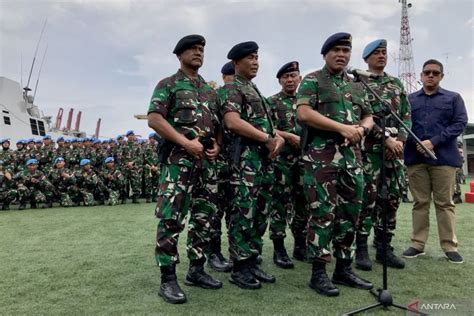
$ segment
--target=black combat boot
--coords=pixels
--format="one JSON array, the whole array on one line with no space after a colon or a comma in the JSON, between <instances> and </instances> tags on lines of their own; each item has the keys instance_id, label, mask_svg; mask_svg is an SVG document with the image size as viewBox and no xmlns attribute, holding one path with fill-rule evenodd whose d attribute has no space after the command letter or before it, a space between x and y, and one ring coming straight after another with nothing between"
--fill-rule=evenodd
<instances>
[{"instance_id":1,"label":"black combat boot","mask_svg":"<svg viewBox=\"0 0 474 316\"><path fill-rule=\"evenodd\" d=\"M284 245L284 239L282 238L275 238L274 240L273 238L274 249L273 260L276 265L284 269L289 269L294 268L294 265L291 259L288 255Z\"/></svg>"},{"instance_id":2,"label":"black combat boot","mask_svg":"<svg viewBox=\"0 0 474 316\"><path fill-rule=\"evenodd\" d=\"M186 297L184 293L178 284L175 271L175 266L170 266L160 267L161 273L161 284L159 292L159 296L163 297L166 302L173 304L180 304L186 302Z\"/></svg>"},{"instance_id":3,"label":"black combat boot","mask_svg":"<svg viewBox=\"0 0 474 316\"><path fill-rule=\"evenodd\" d=\"M52 208L53 206L52 199L47 199L46 204L45 202L45 207L48 208Z\"/></svg>"},{"instance_id":4,"label":"black combat boot","mask_svg":"<svg viewBox=\"0 0 474 316\"><path fill-rule=\"evenodd\" d=\"M138 199L138 194L137 196L136 194L132 196L132 203L134 204L138 204L140 203Z\"/></svg>"},{"instance_id":5,"label":"black combat boot","mask_svg":"<svg viewBox=\"0 0 474 316\"><path fill-rule=\"evenodd\" d=\"M150 195L147 195L146 197L146 201L145 199L146 203L151 203L152 201L152 199Z\"/></svg>"},{"instance_id":6,"label":"black combat boot","mask_svg":"<svg viewBox=\"0 0 474 316\"><path fill-rule=\"evenodd\" d=\"M229 262L223 255L221 252L221 240L220 236L216 236L218 237L212 237L210 243L210 254L208 257L208 265L214 270L218 272L229 272L232 270L232 266Z\"/></svg>"},{"instance_id":7,"label":"black combat boot","mask_svg":"<svg viewBox=\"0 0 474 316\"><path fill-rule=\"evenodd\" d=\"M334 285L328 277L326 270L326 263L315 261L314 260L312 268L312 275L309 283L309 287L313 289L318 293L325 296L338 296L339 292L338 288Z\"/></svg>"},{"instance_id":8,"label":"black combat boot","mask_svg":"<svg viewBox=\"0 0 474 316\"><path fill-rule=\"evenodd\" d=\"M10 210L9 203L5 202L4 203L2 206L2 210Z\"/></svg>"},{"instance_id":9,"label":"black combat boot","mask_svg":"<svg viewBox=\"0 0 474 316\"><path fill-rule=\"evenodd\" d=\"M356 268L360 269L361 270L368 271L372 270L372 264L373 264L369 256L368 251L368 243L367 245L368 236L357 233L356 236L356 250L355 254Z\"/></svg>"},{"instance_id":10,"label":"black combat boot","mask_svg":"<svg viewBox=\"0 0 474 316\"><path fill-rule=\"evenodd\" d=\"M197 286L206 289L218 289L222 287L222 282L213 278L208 274L204 270L205 257L200 259L191 261L189 269L185 279L184 283L189 286Z\"/></svg>"},{"instance_id":11,"label":"black combat boot","mask_svg":"<svg viewBox=\"0 0 474 316\"><path fill-rule=\"evenodd\" d=\"M391 245L392 235L387 235L387 248L386 252L387 256L387 266L398 269L403 269L405 266L405 262L400 258L396 256L393 252L393 248ZM377 239L376 262L383 264L384 260L383 245L382 241L383 235L383 231L375 231L376 235L375 238Z\"/></svg>"},{"instance_id":12,"label":"black combat boot","mask_svg":"<svg viewBox=\"0 0 474 316\"><path fill-rule=\"evenodd\" d=\"M37 209L38 207L36 201L32 201L30 204L30 208L33 209Z\"/></svg>"},{"instance_id":13,"label":"black combat boot","mask_svg":"<svg viewBox=\"0 0 474 316\"><path fill-rule=\"evenodd\" d=\"M361 278L353 272L351 265L352 261L351 259L342 259L338 258L336 262L336 268L333 274L332 281L336 284L346 285L347 286L360 289L372 289L374 285L370 282Z\"/></svg>"},{"instance_id":14,"label":"black combat boot","mask_svg":"<svg viewBox=\"0 0 474 316\"><path fill-rule=\"evenodd\" d=\"M234 284L243 289L257 289L261 288L261 284L259 280L258 281L250 271L249 267L250 261L249 263L250 258L246 260L238 261L234 260L233 265L233 270L229 278L229 282Z\"/></svg>"},{"instance_id":15,"label":"black combat boot","mask_svg":"<svg viewBox=\"0 0 474 316\"><path fill-rule=\"evenodd\" d=\"M26 202L23 200L21 200L19 206L18 210L25 210L26 208Z\"/></svg>"},{"instance_id":16,"label":"black combat boot","mask_svg":"<svg viewBox=\"0 0 474 316\"><path fill-rule=\"evenodd\" d=\"M249 261L249 267L250 271L255 278L260 281L266 283L274 283L276 282L276 278L272 275L265 272L259 268L257 264L257 260L258 256L253 256Z\"/></svg>"},{"instance_id":17,"label":"black combat boot","mask_svg":"<svg viewBox=\"0 0 474 316\"><path fill-rule=\"evenodd\" d=\"M307 252L306 240L305 236L295 236L294 241L294 245L293 258L299 261L301 261L305 262L306 260L306 250Z\"/></svg>"},{"instance_id":18,"label":"black combat boot","mask_svg":"<svg viewBox=\"0 0 474 316\"><path fill-rule=\"evenodd\" d=\"M258 265L262 265L261 264L263 261L263 259L261 255L258 255L256 258L256 262Z\"/></svg>"}]
</instances>

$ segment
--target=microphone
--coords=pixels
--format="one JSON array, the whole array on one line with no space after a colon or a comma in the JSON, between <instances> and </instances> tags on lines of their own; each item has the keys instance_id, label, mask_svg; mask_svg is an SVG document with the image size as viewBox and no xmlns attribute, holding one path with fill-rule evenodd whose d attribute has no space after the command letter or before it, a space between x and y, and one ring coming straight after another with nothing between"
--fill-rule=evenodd
<instances>
[{"instance_id":1,"label":"microphone","mask_svg":"<svg viewBox=\"0 0 474 316\"><path fill-rule=\"evenodd\" d=\"M381 76L375 74L368 71L357 69L353 67L348 67L346 70L346 72L355 76L361 76L371 78L373 79L377 79Z\"/></svg>"}]
</instances>

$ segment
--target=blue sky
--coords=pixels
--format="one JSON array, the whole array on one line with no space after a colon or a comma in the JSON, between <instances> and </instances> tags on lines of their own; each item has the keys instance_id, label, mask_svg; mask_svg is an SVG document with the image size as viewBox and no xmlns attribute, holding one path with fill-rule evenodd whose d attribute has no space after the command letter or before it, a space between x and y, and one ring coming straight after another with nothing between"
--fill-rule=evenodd
<instances>
[{"instance_id":1,"label":"blue sky","mask_svg":"<svg viewBox=\"0 0 474 316\"><path fill-rule=\"evenodd\" d=\"M48 44L48 49L40 80L36 101L45 114L55 116L58 108L63 107L66 113L70 107L83 111L81 128L93 134L97 119L102 118L101 136L116 136L131 128L146 136L150 131L145 121L133 119L133 114L145 113L154 87L159 80L176 72L179 64L172 51L176 43L182 36L195 33L204 35L207 40L204 65L201 70L203 78L220 82L220 68L227 60L225 56L232 46L240 41L254 40L260 45L260 71L255 81L265 95L277 93L280 87L274 75L281 65L292 60L299 60L303 74L323 66L320 48L325 39L334 32L345 31L353 34L353 49L351 65L360 68L366 68L360 54L367 43L377 38L387 38L390 57L387 72L397 76L398 70L396 62L399 46L401 5L395 0L350 0L328 1L317 0L191 1L138 1L113 0L103 1L73 0L66 1L0 0L0 74L20 82L22 59L23 63L23 80L26 80L42 25L48 19L31 86L35 83L42 54ZM429 58L436 58L445 64L446 75L442 83L443 88L460 92L464 99L470 115L470 121L474 122L473 64L474 59L473 38L474 25L473 14L473 1L415 0L409 11L416 75L420 72L422 63Z\"/></svg>"}]
</instances>

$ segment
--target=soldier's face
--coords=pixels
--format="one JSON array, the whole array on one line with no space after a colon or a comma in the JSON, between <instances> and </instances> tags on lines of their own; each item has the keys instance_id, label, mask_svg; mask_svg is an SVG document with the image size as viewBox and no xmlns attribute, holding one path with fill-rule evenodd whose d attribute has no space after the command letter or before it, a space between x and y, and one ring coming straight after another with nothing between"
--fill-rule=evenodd
<instances>
[{"instance_id":1,"label":"soldier's face","mask_svg":"<svg viewBox=\"0 0 474 316\"><path fill-rule=\"evenodd\" d=\"M5 142L3 143L2 144L2 148L7 149L10 147L10 143L9 142Z\"/></svg>"},{"instance_id":2,"label":"soldier's face","mask_svg":"<svg viewBox=\"0 0 474 316\"><path fill-rule=\"evenodd\" d=\"M85 171L89 171L91 169L91 165L90 164L86 164L88 165L83 166L83 170Z\"/></svg>"},{"instance_id":3,"label":"soldier's face","mask_svg":"<svg viewBox=\"0 0 474 316\"><path fill-rule=\"evenodd\" d=\"M133 135L131 135L127 137L128 141L131 142L135 141L135 136Z\"/></svg>"},{"instance_id":4,"label":"soldier's face","mask_svg":"<svg viewBox=\"0 0 474 316\"><path fill-rule=\"evenodd\" d=\"M369 70L371 69L382 70L384 69L387 63L387 52L385 48L377 48L366 60L367 65L368 63Z\"/></svg>"},{"instance_id":5,"label":"soldier's face","mask_svg":"<svg viewBox=\"0 0 474 316\"><path fill-rule=\"evenodd\" d=\"M56 167L59 169L60 169L64 168L65 164L65 162L63 161L59 161L56 163Z\"/></svg>"},{"instance_id":6,"label":"soldier's face","mask_svg":"<svg viewBox=\"0 0 474 316\"><path fill-rule=\"evenodd\" d=\"M423 84L423 86L431 90L435 89L439 86L440 82L443 78L444 74L442 73L441 68L439 65L435 64L427 64L423 69L423 70L421 74L421 80Z\"/></svg>"},{"instance_id":7,"label":"soldier's face","mask_svg":"<svg viewBox=\"0 0 474 316\"><path fill-rule=\"evenodd\" d=\"M24 145L22 144L16 144L17 149L20 150L24 148Z\"/></svg>"},{"instance_id":8,"label":"soldier's face","mask_svg":"<svg viewBox=\"0 0 474 316\"><path fill-rule=\"evenodd\" d=\"M224 84L226 84L232 82L234 79L234 75L223 75L222 77Z\"/></svg>"},{"instance_id":9,"label":"soldier's face","mask_svg":"<svg viewBox=\"0 0 474 316\"><path fill-rule=\"evenodd\" d=\"M294 72L289 72L282 75L279 80L280 84L281 85L284 92L290 95L293 95L296 91L298 86L301 81L301 76L299 72L300 71L292 71Z\"/></svg>"},{"instance_id":10,"label":"soldier's face","mask_svg":"<svg viewBox=\"0 0 474 316\"><path fill-rule=\"evenodd\" d=\"M235 61L234 60L235 72L244 77L248 79L252 79L257 76L258 68L259 70L259 66L258 57L259 59L258 53L253 53L239 60Z\"/></svg>"},{"instance_id":11,"label":"soldier's face","mask_svg":"<svg viewBox=\"0 0 474 316\"><path fill-rule=\"evenodd\" d=\"M109 169L113 169L114 167L114 163L112 162L108 163L107 162L106 167Z\"/></svg>"},{"instance_id":12,"label":"soldier's face","mask_svg":"<svg viewBox=\"0 0 474 316\"><path fill-rule=\"evenodd\" d=\"M203 65L204 53L204 46L197 44L186 50L181 53L178 57L182 65L189 67L193 69L198 69Z\"/></svg>"},{"instance_id":13,"label":"soldier's face","mask_svg":"<svg viewBox=\"0 0 474 316\"><path fill-rule=\"evenodd\" d=\"M341 73L348 64L350 60L351 54L351 48L348 46L337 45L332 48L324 57L326 64L329 69L330 73Z\"/></svg>"},{"instance_id":14,"label":"soldier's face","mask_svg":"<svg viewBox=\"0 0 474 316\"><path fill-rule=\"evenodd\" d=\"M27 167L29 171L30 172L32 173L36 171L38 167L38 166L37 164L33 164L28 166Z\"/></svg>"},{"instance_id":15,"label":"soldier's face","mask_svg":"<svg viewBox=\"0 0 474 316\"><path fill-rule=\"evenodd\" d=\"M150 137L152 138L149 138L149 143L154 144L156 143L156 139L154 137Z\"/></svg>"},{"instance_id":16,"label":"soldier's face","mask_svg":"<svg viewBox=\"0 0 474 316\"><path fill-rule=\"evenodd\" d=\"M51 144L52 140L48 139L45 139L44 142L45 145L47 145Z\"/></svg>"}]
</instances>

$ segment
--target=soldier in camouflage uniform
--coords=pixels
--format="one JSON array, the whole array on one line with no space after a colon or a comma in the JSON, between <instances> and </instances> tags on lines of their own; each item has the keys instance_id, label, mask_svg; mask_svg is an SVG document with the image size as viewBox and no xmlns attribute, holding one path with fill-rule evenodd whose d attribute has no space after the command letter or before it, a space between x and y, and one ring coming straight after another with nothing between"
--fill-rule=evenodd
<instances>
[{"instance_id":1,"label":"soldier in camouflage uniform","mask_svg":"<svg viewBox=\"0 0 474 316\"><path fill-rule=\"evenodd\" d=\"M357 227L356 242L356 267L365 270L371 270L372 263L369 257L367 241L370 231L374 226L374 243L377 249L376 261L382 263L385 258L382 247L383 234L382 215L383 208L381 171L382 163L382 140L386 145L385 165L388 194L388 199L386 203L386 214L388 231L387 238L387 266L401 269L405 266L404 261L394 255L391 244L396 224L396 213L402 198L402 185L404 177L402 156L404 146L408 133L391 114L384 114L383 105L369 92L369 101L373 112L374 128L364 139L362 147L365 186L362 210ZM369 85L381 98L389 103L392 109L403 121L409 128L411 124L410 106L403 85L400 80L383 72L387 62L387 40L379 39L368 44L363 53L363 58L368 65L369 71L381 77L377 79L369 78L364 79ZM381 126L381 119L385 115L386 125L386 132L384 136Z\"/></svg>"},{"instance_id":2,"label":"soldier in camouflage uniform","mask_svg":"<svg viewBox=\"0 0 474 316\"><path fill-rule=\"evenodd\" d=\"M455 204L459 204L463 202L462 197L461 185L464 181L465 184L465 179L462 167L456 169L456 173L455 186L453 197L453 201ZM464 152L462 146L462 142L458 142L458 147L459 153L462 158L462 162L464 165Z\"/></svg>"},{"instance_id":3,"label":"soldier in camouflage uniform","mask_svg":"<svg viewBox=\"0 0 474 316\"><path fill-rule=\"evenodd\" d=\"M54 142L52 141L51 136L47 135L43 137L43 146L39 148L39 169L45 173L45 174L49 174L49 171L52 169L55 152Z\"/></svg>"},{"instance_id":4,"label":"soldier in camouflage uniform","mask_svg":"<svg viewBox=\"0 0 474 316\"><path fill-rule=\"evenodd\" d=\"M141 193L141 177L143 164L140 146L136 141L134 132L130 129L126 134L128 141L124 144L120 146L120 160L119 160L121 168L120 168L125 178L125 182L127 197L132 196L132 202L137 204Z\"/></svg>"},{"instance_id":5,"label":"soldier in camouflage uniform","mask_svg":"<svg viewBox=\"0 0 474 316\"><path fill-rule=\"evenodd\" d=\"M257 257L261 253L263 244L262 237L265 232L268 221L271 197L271 188L273 181L273 164L271 160L277 156L284 144L284 140L273 128L271 119L267 114L267 101L261 94L251 80L256 77L258 69L258 45L254 42L246 42L235 45L229 52L227 57L232 60L235 68L234 80L223 87L220 97L225 126L232 134L233 143L225 143L229 163L232 164L231 169L230 183L233 196L231 216L229 226L229 249L231 258L233 262L233 269L229 281L244 289L257 289L261 287L261 282L274 283L275 277L262 271L257 265Z\"/></svg>"},{"instance_id":6,"label":"soldier in camouflage uniform","mask_svg":"<svg viewBox=\"0 0 474 316\"><path fill-rule=\"evenodd\" d=\"M54 161L54 165L53 169L49 172L48 177L49 180L54 187L54 193L56 198L58 199L61 206L68 207L73 206L73 202L71 197L74 193L73 190L73 186L75 183L75 179L72 172L65 168L65 161L63 157L57 157Z\"/></svg>"},{"instance_id":7,"label":"soldier in camouflage uniform","mask_svg":"<svg viewBox=\"0 0 474 316\"><path fill-rule=\"evenodd\" d=\"M225 215L225 223L228 230L229 225L231 206L229 202L229 197L232 196L230 185L230 167L225 157L224 148L222 149L216 161L218 195L218 208L217 212L213 218L211 224L211 238L208 257L208 265L214 270L220 272L229 272L232 268L232 263L227 260L223 255L221 250L222 220ZM232 62L228 62L221 68L222 78L225 84L232 82L234 78L235 72ZM224 138L231 137L227 130L223 135ZM221 94L222 86L218 90L218 94Z\"/></svg>"},{"instance_id":8,"label":"soldier in camouflage uniform","mask_svg":"<svg viewBox=\"0 0 474 316\"><path fill-rule=\"evenodd\" d=\"M307 246L307 256L314 266L309 286L322 295L336 296L340 293L334 283L362 289L369 289L373 287L372 283L357 276L351 268L353 252L352 245L354 240L356 224L361 210L363 187L362 161L359 143L363 136L367 134L373 124L370 107L367 101L367 96L361 84L352 81L344 70L350 60L351 50L351 35L347 33L336 33L328 38L322 46L321 53L324 57L325 65L322 69L308 74L302 81L297 94L297 118L304 124L308 131L307 140L303 142L304 182L306 198L311 214L308 225ZM332 281L328 278L325 265L331 261L330 244L332 240L333 246L333 255L337 259Z\"/></svg>"},{"instance_id":9,"label":"soldier in camouflage uniform","mask_svg":"<svg viewBox=\"0 0 474 316\"><path fill-rule=\"evenodd\" d=\"M159 167L157 148L158 144L157 139L159 137L155 132L149 134L149 139L147 143L143 146L144 165L143 169L144 173L144 185L146 202L149 203L153 201L156 202L159 179L160 171L160 165Z\"/></svg>"},{"instance_id":10,"label":"soldier in camouflage uniform","mask_svg":"<svg viewBox=\"0 0 474 316\"><path fill-rule=\"evenodd\" d=\"M0 146L2 147L0 153L0 160L2 160L4 165L4 168L10 168L15 165L14 164L14 153L12 149L10 149L10 140L6 138L4 139L0 139Z\"/></svg>"},{"instance_id":11,"label":"soldier in camouflage uniform","mask_svg":"<svg viewBox=\"0 0 474 316\"><path fill-rule=\"evenodd\" d=\"M177 245L179 235L185 226L183 221L190 210L188 228L187 253L190 260L190 265L184 284L210 289L219 289L223 284L209 275L204 271L205 255L210 241L210 221L217 209L217 186L215 176L215 160L219 152L217 141L218 122L217 111L217 94L197 72L203 63L205 39L199 35L189 35L180 40L173 51L180 61L180 68L177 73L160 81L154 90L148 111L148 123L165 141L160 150L161 172L156 215L160 219L157 229L155 256L161 271L161 284L159 294L166 301L172 303L184 303L187 298L177 283L175 268L179 260Z\"/></svg>"},{"instance_id":12,"label":"soldier in camouflage uniform","mask_svg":"<svg viewBox=\"0 0 474 316\"><path fill-rule=\"evenodd\" d=\"M114 158L112 157L107 157L104 161L104 165L99 175L102 182L106 189L106 197L107 199L105 203L108 205L118 205L120 201L120 198L125 187L125 179L123 175L120 170L115 167Z\"/></svg>"},{"instance_id":13,"label":"soldier in camouflage uniform","mask_svg":"<svg viewBox=\"0 0 474 316\"><path fill-rule=\"evenodd\" d=\"M304 262L306 255L306 228L309 215L305 200L303 186L303 171L300 158L301 154L300 141L301 128L296 119L296 92L301 79L298 61L293 61L282 66L277 73L277 78L283 90L269 98L272 117L277 129L281 131L286 143L284 148L275 161L275 181L272 194L273 198L272 211L270 218L270 237L274 245L274 261L277 266L284 268L293 268L294 264L288 255L284 245L287 222L289 222L295 241L293 257Z\"/></svg>"},{"instance_id":14,"label":"soldier in camouflage uniform","mask_svg":"<svg viewBox=\"0 0 474 316\"><path fill-rule=\"evenodd\" d=\"M12 174L11 174L10 170L6 169L4 165L4 161L0 159L0 203L2 206L2 210L9 210L10 203L17 197L17 192L13 186Z\"/></svg>"},{"instance_id":15,"label":"soldier in camouflage uniform","mask_svg":"<svg viewBox=\"0 0 474 316\"><path fill-rule=\"evenodd\" d=\"M92 170L91 163L90 159L81 159L80 164L80 170L75 171L73 175L76 181L76 183L73 188L74 195L73 199L78 206L80 202L84 202L84 206L95 206L94 195L99 185L99 179L96 173Z\"/></svg>"},{"instance_id":16,"label":"soldier in camouflage uniform","mask_svg":"<svg viewBox=\"0 0 474 316\"><path fill-rule=\"evenodd\" d=\"M39 203L45 203L43 208L52 207L52 197L54 188L42 171L38 170L39 161L35 159L29 159L26 163L26 169L16 174L13 178L17 187L20 201L20 210L25 209L27 201L29 201L32 209L36 209Z\"/></svg>"}]
</instances>

